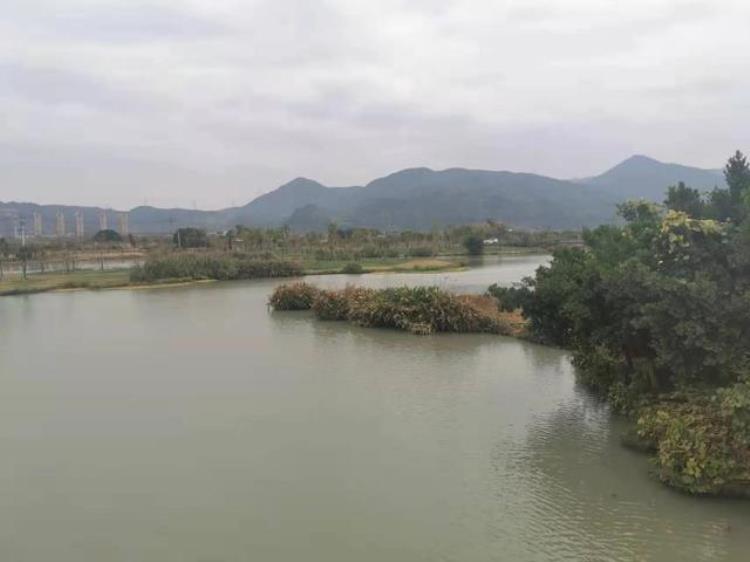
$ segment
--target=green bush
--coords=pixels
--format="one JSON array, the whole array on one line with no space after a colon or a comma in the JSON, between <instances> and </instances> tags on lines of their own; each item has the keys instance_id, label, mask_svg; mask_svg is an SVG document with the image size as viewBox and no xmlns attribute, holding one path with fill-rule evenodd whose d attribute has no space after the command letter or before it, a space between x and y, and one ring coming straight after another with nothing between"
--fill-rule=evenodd
<instances>
[{"instance_id":1,"label":"green bush","mask_svg":"<svg viewBox=\"0 0 750 562\"><path fill-rule=\"evenodd\" d=\"M206 231L198 228L187 227L177 229L173 235L173 243L180 248L201 248L210 246Z\"/></svg>"},{"instance_id":2,"label":"green bush","mask_svg":"<svg viewBox=\"0 0 750 562\"><path fill-rule=\"evenodd\" d=\"M409 249L408 255L412 257L432 257L436 255L435 251L432 247L426 246L420 246Z\"/></svg>"},{"instance_id":3,"label":"green bush","mask_svg":"<svg viewBox=\"0 0 750 562\"><path fill-rule=\"evenodd\" d=\"M114 243L118 243L123 241L122 236L117 232L111 229L105 229L97 232L92 238L93 242L103 243L107 242Z\"/></svg>"},{"instance_id":4,"label":"green bush","mask_svg":"<svg viewBox=\"0 0 750 562\"><path fill-rule=\"evenodd\" d=\"M655 463L661 480L679 489L696 494L750 494L750 451L747 432L736 424L736 415L747 416L749 412L747 384L744 389L727 389L710 398L702 395L674 398L642 409L638 422L638 436L656 445Z\"/></svg>"},{"instance_id":5,"label":"green bush","mask_svg":"<svg viewBox=\"0 0 750 562\"><path fill-rule=\"evenodd\" d=\"M361 274L364 272L363 268L361 264L356 262L347 263L342 269L340 273L347 274Z\"/></svg>"},{"instance_id":6,"label":"green bush","mask_svg":"<svg viewBox=\"0 0 750 562\"><path fill-rule=\"evenodd\" d=\"M522 309L528 304L531 295L527 287L521 286L504 287L497 284L493 284L487 289L487 294L497 299L500 310L511 312L515 310Z\"/></svg>"},{"instance_id":7,"label":"green bush","mask_svg":"<svg viewBox=\"0 0 750 562\"><path fill-rule=\"evenodd\" d=\"M479 236L475 235L468 235L463 241L463 245L467 252L471 255L481 255L484 251L484 243L483 239Z\"/></svg>"}]
</instances>

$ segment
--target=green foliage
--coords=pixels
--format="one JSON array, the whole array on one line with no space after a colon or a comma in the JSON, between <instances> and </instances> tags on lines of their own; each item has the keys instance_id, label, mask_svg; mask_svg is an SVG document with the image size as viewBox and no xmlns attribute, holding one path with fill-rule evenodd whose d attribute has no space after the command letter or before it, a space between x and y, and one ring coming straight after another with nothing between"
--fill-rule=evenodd
<instances>
[{"instance_id":1,"label":"green foliage","mask_svg":"<svg viewBox=\"0 0 750 562\"><path fill-rule=\"evenodd\" d=\"M434 249L428 246L421 246L417 247L408 249L408 255L412 257L432 257L436 255L436 253Z\"/></svg>"},{"instance_id":2,"label":"green foliage","mask_svg":"<svg viewBox=\"0 0 750 562\"><path fill-rule=\"evenodd\" d=\"M484 246L483 239L476 235L469 235L464 239L463 243L464 247L469 254L470 255L481 255L484 251Z\"/></svg>"},{"instance_id":3,"label":"green foliage","mask_svg":"<svg viewBox=\"0 0 750 562\"><path fill-rule=\"evenodd\" d=\"M688 492L699 494L719 494L748 493L750 489L750 449L748 445L746 426L738 426L737 420L747 421L750 410L747 386L741 389L733 387L711 397L691 396L662 401L642 409L638 422L638 435L656 445L656 461L660 480Z\"/></svg>"},{"instance_id":4,"label":"green foliage","mask_svg":"<svg viewBox=\"0 0 750 562\"><path fill-rule=\"evenodd\" d=\"M314 301L318 296L320 292L316 287L302 282L297 283L280 285L276 288L269 299L269 305L276 310L307 310L311 309Z\"/></svg>"},{"instance_id":5,"label":"green foliage","mask_svg":"<svg viewBox=\"0 0 750 562\"><path fill-rule=\"evenodd\" d=\"M173 235L173 243L180 248L201 248L208 247L209 243L206 231L198 228L186 227L188 228L179 228Z\"/></svg>"},{"instance_id":6,"label":"green foliage","mask_svg":"<svg viewBox=\"0 0 750 562\"><path fill-rule=\"evenodd\" d=\"M532 296L528 286L532 281L529 279L520 284L515 285L511 287L504 287L497 284L491 285L487 291L488 295L496 299L498 303L498 307L501 311L510 312L523 308L528 305Z\"/></svg>"},{"instance_id":7,"label":"green foliage","mask_svg":"<svg viewBox=\"0 0 750 562\"><path fill-rule=\"evenodd\" d=\"M592 312L587 305L589 301L596 299L596 285L601 275L593 265L593 258L591 254L576 248L565 248L554 252L551 266L538 267L535 278L529 278L524 281L524 287L516 291L516 299L522 304L524 313L531 321L532 332L538 340L556 345L572 345L590 323Z\"/></svg>"},{"instance_id":8,"label":"green foliage","mask_svg":"<svg viewBox=\"0 0 750 562\"><path fill-rule=\"evenodd\" d=\"M490 288L504 307L521 305L535 339L571 348L581 382L606 397L618 411L642 412L643 435L652 437L658 449L658 462L663 481L694 492L718 491L727 482L737 482L739 472L750 470L747 457L738 450L739 443L747 444L747 404L750 398L744 378L750 347L750 221L744 221L744 200L726 190L714 190L705 209L698 193L682 185L670 189L667 199L668 211L642 201L625 203L619 209L625 226L604 226L584 233L585 248L557 250L549 267L540 267L533 279L527 279L521 287L510 289ZM727 182L735 192L748 193L750 172L740 153L727 164ZM688 391L700 397L671 407L642 408L663 394ZM720 212L716 201L727 205ZM715 220L707 216L719 216L729 220Z\"/></svg>"},{"instance_id":9,"label":"green foliage","mask_svg":"<svg viewBox=\"0 0 750 562\"><path fill-rule=\"evenodd\" d=\"M92 240L99 243L117 243L122 242L122 238L120 234L114 230L111 229L99 230L93 237Z\"/></svg>"},{"instance_id":10,"label":"green foliage","mask_svg":"<svg viewBox=\"0 0 750 562\"><path fill-rule=\"evenodd\" d=\"M135 267L131 272L131 281L136 282L150 282L173 279L201 279L232 280L277 277L287 277L301 275L302 271L299 265L292 262L271 259L265 260L234 254L179 254L173 255L149 257L143 265Z\"/></svg>"},{"instance_id":11,"label":"green foliage","mask_svg":"<svg viewBox=\"0 0 750 562\"><path fill-rule=\"evenodd\" d=\"M361 264L356 262L347 263L342 269L340 273L347 274L361 274L364 272L363 268Z\"/></svg>"},{"instance_id":12,"label":"green foliage","mask_svg":"<svg viewBox=\"0 0 750 562\"><path fill-rule=\"evenodd\" d=\"M705 216L706 212L706 207L699 190L686 186L684 182L680 182L675 186L668 187L667 197L665 201L665 206L672 210L686 213L689 216L695 218L701 218Z\"/></svg>"},{"instance_id":13,"label":"green foliage","mask_svg":"<svg viewBox=\"0 0 750 562\"><path fill-rule=\"evenodd\" d=\"M750 167L745 156L738 149L735 154L729 159L724 169L724 174L726 182L728 186L732 202L738 205L742 200L744 195L750 188Z\"/></svg>"},{"instance_id":14,"label":"green foliage","mask_svg":"<svg viewBox=\"0 0 750 562\"><path fill-rule=\"evenodd\" d=\"M16 250L15 254L17 259L25 261L29 260L33 258L36 252L36 250L33 246L29 245L19 246Z\"/></svg>"}]
</instances>

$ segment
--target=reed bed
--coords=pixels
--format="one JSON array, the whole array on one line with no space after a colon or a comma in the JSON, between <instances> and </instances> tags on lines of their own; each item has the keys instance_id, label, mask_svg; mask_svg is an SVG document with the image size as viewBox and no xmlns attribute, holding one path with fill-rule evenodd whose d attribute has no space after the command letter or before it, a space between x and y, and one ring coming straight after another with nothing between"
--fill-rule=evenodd
<instances>
[{"instance_id":1,"label":"reed bed","mask_svg":"<svg viewBox=\"0 0 750 562\"><path fill-rule=\"evenodd\" d=\"M269 304L278 310L312 310L319 320L349 321L361 326L398 329L421 335L439 332L470 333L491 333L505 335L521 335L526 326L516 313L501 312L494 297L484 295L458 295L433 287L405 287L376 290L350 286L342 290L321 290L304 283L278 286L270 298Z\"/></svg>"},{"instance_id":2,"label":"reed bed","mask_svg":"<svg viewBox=\"0 0 750 562\"><path fill-rule=\"evenodd\" d=\"M275 310L293 311L306 310L310 310L316 298L319 296L320 290L313 286L302 282L290 284L284 284L277 287L272 294L269 300L269 305Z\"/></svg>"}]
</instances>

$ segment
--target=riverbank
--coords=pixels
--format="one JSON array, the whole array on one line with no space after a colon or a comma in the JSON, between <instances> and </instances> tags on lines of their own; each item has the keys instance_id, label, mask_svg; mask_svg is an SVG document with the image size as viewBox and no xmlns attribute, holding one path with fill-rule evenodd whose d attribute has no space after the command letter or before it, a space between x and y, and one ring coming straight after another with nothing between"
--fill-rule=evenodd
<instances>
[{"instance_id":1,"label":"riverbank","mask_svg":"<svg viewBox=\"0 0 750 562\"><path fill-rule=\"evenodd\" d=\"M7 276L0 281L0 296L7 296L69 290L101 290L105 289L163 287L208 281L204 278L171 277L149 281L133 281L131 268L100 271L83 270L66 273L61 272L33 274L24 279L19 275ZM362 268L355 273L394 273L456 271L468 267L467 261L454 257L438 257L436 258L401 258L371 259L358 262L310 261L301 264L301 275L322 275L348 273L347 268L354 262Z\"/></svg>"},{"instance_id":2,"label":"riverbank","mask_svg":"<svg viewBox=\"0 0 750 562\"><path fill-rule=\"evenodd\" d=\"M68 273L51 273L32 275L26 280L20 279L5 279L0 282L0 296L28 295L49 292L59 292L64 291L120 289L127 288L131 289L164 288L192 284L211 282L214 280L184 279L169 279L147 283L139 283L131 281L129 268L120 270L98 271L79 271Z\"/></svg>"}]
</instances>

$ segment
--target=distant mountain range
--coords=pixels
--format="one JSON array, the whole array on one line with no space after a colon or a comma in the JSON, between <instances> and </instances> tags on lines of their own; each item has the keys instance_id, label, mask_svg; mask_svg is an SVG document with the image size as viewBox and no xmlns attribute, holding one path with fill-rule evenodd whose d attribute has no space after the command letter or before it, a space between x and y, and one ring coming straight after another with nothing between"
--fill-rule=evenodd
<instances>
[{"instance_id":1,"label":"distant mountain range","mask_svg":"<svg viewBox=\"0 0 750 562\"><path fill-rule=\"evenodd\" d=\"M454 168L440 171L423 168L406 169L375 180L364 186L328 187L310 179L298 178L256 198L245 206L213 211L166 209L143 206L128 210L129 230L134 233L166 233L184 225L223 231L238 224L263 227L287 225L297 231L322 230L332 221L342 226L370 227L385 230L426 230L434 227L471 223L492 219L512 226L535 229L575 229L613 221L616 203L637 197L662 202L667 187L680 181L702 190L725 185L722 171L665 163L636 154L598 176L573 180L561 180L534 174ZM33 214L40 214L43 234L56 233L58 212L63 214L67 233L75 233L74 212L82 212L85 233L91 234L99 230L101 213L107 214L109 228L119 228L119 212L97 208L8 202L0 204L0 236L12 235L22 218L28 232L33 232Z\"/></svg>"}]
</instances>

